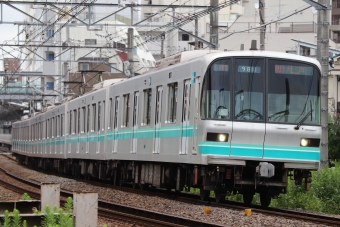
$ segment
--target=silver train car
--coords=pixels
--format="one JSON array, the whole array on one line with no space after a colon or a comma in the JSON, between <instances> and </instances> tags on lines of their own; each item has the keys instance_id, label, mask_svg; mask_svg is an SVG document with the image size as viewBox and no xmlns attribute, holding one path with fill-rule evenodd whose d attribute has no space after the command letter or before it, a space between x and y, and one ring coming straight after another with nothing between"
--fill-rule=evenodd
<instances>
[{"instance_id":1,"label":"silver train car","mask_svg":"<svg viewBox=\"0 0 340 227\"><path fill-rule=\"evenodd\" d=\"M307 189L311 180L311 171L319 169L320 160L320 66L317 60L295 55L263 51L245 51L225 52L198 50L200 51L188 51L160 61L155 68L147 73L127 79L105 81L98 85L96 90L28 118L14 123L12 131L12 150L22 163L36 167L79 177L109 180L115 185L130 184L134 187L153 187L179 191L199 187L201 199L206 200L213 189L217 202L223 200L228 192L241 193L246 204L251 203L254 193L259 193L262 206L268 206L271 200L286 191L288 177L293 178L298 185L304 183Z\"/></svg>"}]
</instances>

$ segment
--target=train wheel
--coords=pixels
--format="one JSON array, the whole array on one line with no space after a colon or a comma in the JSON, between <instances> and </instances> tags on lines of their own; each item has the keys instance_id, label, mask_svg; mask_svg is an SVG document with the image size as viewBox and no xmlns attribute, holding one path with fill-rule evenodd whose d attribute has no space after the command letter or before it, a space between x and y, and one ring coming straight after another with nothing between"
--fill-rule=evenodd
<instances>
[{"instance_id":1,"label":"train wheel","mask_svg":"<svg viewBox=\"0 0 340 227\"><path fill-rule=\"evenodd\" d=\"M203 190L203 186L200 190L200 195L201 201L207 201L209 197L210 193L210 191L208 190Z\"/></svg>"},{"instance_id":2,"label":"train wheel","mask_svg":"<svg viewBox=\"0 0 340 227\"><path fill-rule=\"evenodd\" d=\"M215 199L217 203L220 203L224 201L225 199L225 195L224 193L223 195L221 190L216 190L214 191L215 195Z\"/></svg>"},{"instance_id":3,"label":"train wheel","mask_svg":"<svg viewBox=\"0 0 340 227\"><path fill-rule=\"evenodd\" d=\"M146 190L147 186L145 184L141 184L140 182L139 186L141 191L142 189L142 191Z\"/></svg>"},{"instance_id":4,"label":"train wheel","mask_svg":"<svg viewBox=\"0 0 340 227\"><path fill-rule=\"evenodd\" d=\"M134 182L136 181L134 180L133 179L132 188L135 189L136 189L138 184Z\"/></svg>"},{"instance_id":5,"label":"train wheel","mask_svg":"<svg viewBox=\"0 0 340 227\"><path fill-rule=\"evenodd\" d=\"M252 193L248 193L250 192L246 193L246 192L244 193L243 194L243 200L245 205L250 205L252 202L254 194Z\"/></svg>"},{"instance_id":6,"label":"train wheel","mask_svg":"<svg viewBox=\"0 0 340 227\"><path fill-rule=\"evenodd\" d=\"M260 193L260 198L261 206L266 207L268 207L269 206L271 202L271 198L268 193L267 191L264 191Z\"/></svg>"}]
</instances>

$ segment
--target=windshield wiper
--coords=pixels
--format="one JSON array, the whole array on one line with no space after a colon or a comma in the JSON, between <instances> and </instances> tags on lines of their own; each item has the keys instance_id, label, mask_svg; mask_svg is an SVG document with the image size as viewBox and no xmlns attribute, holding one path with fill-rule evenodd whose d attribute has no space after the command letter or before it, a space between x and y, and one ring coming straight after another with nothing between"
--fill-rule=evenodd
<instances>
[{"instance_id":1,"label":"windshield wiper","mask_svg":"<svg viewBox=\"0 0 340 227\"><path fill-rule=\"evenodd\" d=\"M302 118L301 121L297 124L299 125L297 125L293 128L296 130L298 130L301 125L309 116L310 114L312 119L312 115L313 109L312 109L304 116L303 120Z\"/></svg>"},{"instance_id":2,"label":"windshield wiper","mask_svg":"<svg viewBox=\"0 0 340 227\"><path fill-rule=\"evenodd\" d=\"M288 109L286 110L280 111L276 113L275 113L268 117L268 121L269 120L273 117L280 114L288 115L289 114L289 110Z\"/></svg>"}]
</instances>

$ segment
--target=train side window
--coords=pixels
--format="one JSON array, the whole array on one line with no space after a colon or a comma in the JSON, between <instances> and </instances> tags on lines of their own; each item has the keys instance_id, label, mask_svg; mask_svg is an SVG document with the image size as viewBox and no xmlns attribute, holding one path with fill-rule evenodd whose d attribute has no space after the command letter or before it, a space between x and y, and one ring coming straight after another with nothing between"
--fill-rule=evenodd
<instances>
[{"instance_id":1,"label":"train side window","mask_svg":"<svg viewBox=\"0 0 340 227\"><path fill-rule=\"evenodd\" d=\"M106 109L105 102L104 100L102 103L102 115L101 113L102 119L102 125L101 129L104 130L105 128L105 113Z\"/></svg>"},{"instance_id":2,"label":"train side window","mask_svg":"<svg viewBox=\"0 0 340 227\"><path fill-rule=\"evenodd\" d=\"M91 111L90 106L89 104L88 106L87 110L88 108L87 115L87 124L86 129L88 133L90 130L90 118L91 120L90 115Z\"/></svg>"},{"instance_id":3,"label":"train side window","mask_svg":"<svg viewBox=\"0 0 340 227\"><path fill-rule=\"evenodd\" d=\"M86 120L86 107L82 107L82 120L81 133L84 133L85 132Z\"/></svg>"},{"instance_id":4,"label":"train side window","mask_svg":"<svg viewBox=\"0 0 340 227\"><path fill-rule=\"evenodd\" d=\"M139 92L135 92L134 95L134 99L133 114L133 126L139 125L138 124L138 116L137 118L138 112L138 100Z\"/></svg>"},{"instance_id":5,"label":"train side window","mask_svg":"<svg viewBox=\"0 0 340 227\"><path fill-rule=\"evenodd\" d=\"M78 109L78 113L77 111L78 116L78 120L77 125L78 123L77 128L77 133L80 134L81 132L81 113L80 115L81 112L79 107Z\"/></svg>"},{"instance_id":6,"label":"train side window","mask_svg":"<svg viewBox=\"0 0 340 227\"><path fill-rule=\"evenodd\" d=\"M94 132L96 128L96 104L92 104L92 125L91 132Z\"/></svg>"},{"instance_id":7,"label":"train side window","mask_svg":"<svg viewBox=\"0 0 340 227\"><path fill-rule=\"evenodd\" d=\"M54 138L54 120L55 122L54 117L52 117L50 123L51 124L50 129L50 138Z\"/></svg>"},{"instance_id":8,"label":"train side window","mask_svg":"<svg viewBox=\"0 0 340 227\"><path fill-rule=\"evenodd\" d=\"M157 87L156 96L155 117L155 124L160 123L161 121L162 102L162 87L160 86L161 87Z\"/></svg>"},{"instance_id":9,"label":"train side window","mask_svg":"<svg viewBox=\"0 0 340 227\"><path fill-rule=\"evenodd\" d=\"M129 99L130 94L127 94L123 96L123 103L124 107L123 112L123 123L122 127L128 127L129 125L129 110L130 106Z\"/></svg>"},{"instance_id":10,"label":"train side window","mask_svg":"<svg viewBox=\"0 0 340 227\"><path fill-rule=\"evenodd\" d=\"M52 119L49 119L49 138L52 138Z\"/></svg>"},{"instance_id":11,"label":"train side window","mask_svg":"<svg viewBox=\"0 0 340 227\"><path fill-rule=\"evenodd\" d=\"M98 102L98 127L97 131L100 131L101 125L101 113L102 103L100 102Z\"/></svg>"},{"instance_id":12,"label":"train side window","mask_svg":"<svg viewBox=\"0 0 340 227\"><path fill-rule=\"evenodd\" d=\"M72 129L73 127L72 132L74 134L78 133L77 132L77 110L73 110L73 126Z\"/></svg>"},{"instance_id":13,"label":"train side window","mask_svg":"<svg viewBox=\"0 0 340 227\"><path fill-rule=\"evenodd\" d=\"M168 84L168 104L167 111L168 109L167 118L167 123L175 123L176 121L177 102L178 85L177 81L176 83Z\"/></svg>"},{"instance_id":14,"label":"train side window","mask_svg":"<svg viewBox=\"0 0 340 227\"><path fill-rule=\"evenodd\" d=\"M55 117L54 128L55 137L58 137L58 117Z\"/></svg>"},{"instance_id":15,"label":"train side window","mask_svg":"<svg viewBox=\"0 0 340 227\"><path fill-rule=\"evenodd\" d=\"M58 138L61 134L60 125L61 127L60 122L60 115L58 115L57 118L57 136Z\"/></svg>"},{"instance_id":16,"label":"train side window","mask_svg":"<svg viewBox=\"0 0 340 227\"><path fill-rule=\"evenodd\" d=\"M142 125L150 125L151 111L151 106L152 94L152 90L150 89L146 89L148 90L144 90L143 104L143 112Z\"/></svg>"},{"instance_id":17,"label":"train side window","mask_svg":"<svg viewBox=\"0 0 340 227\"><path fill-rule=\"evenodd\" d=\"M119 97L117 97L119 96L115 97L115 103L114 118L114 128L117 128L118 126L118 121L119 105Z\"/></svg>"},{"instance_id":18,"label":"train side window","mask_svg":"<svg viewBox=\"0 0 340 227\"><path fill-rule=\"evenodd\" d=\"M73 134L72 133L72 109L69 113L69 135Z\"/></svg>"},{"instance_id":19,"label":"train side window","mask_svg":"<svg viewBox=\"0 0 340 227\"><path fill-rule=\"evenodd\" d=\"M60 129L60 135L63 136L64 136L64 126L63 128L64 122L64 114L61 114Z\"/></svg>"},{"instance_id":20,"label":"train side window","mask_svg":"<svg viewBox=\"0 0 340 227\"><path fill-rule=\"evenodd\" d=\"M113 108L112 110L113 106L113 101L111 97L109 100L109 120L108 129L114 128L113 127Z\"/></svg>"}]
</instances>

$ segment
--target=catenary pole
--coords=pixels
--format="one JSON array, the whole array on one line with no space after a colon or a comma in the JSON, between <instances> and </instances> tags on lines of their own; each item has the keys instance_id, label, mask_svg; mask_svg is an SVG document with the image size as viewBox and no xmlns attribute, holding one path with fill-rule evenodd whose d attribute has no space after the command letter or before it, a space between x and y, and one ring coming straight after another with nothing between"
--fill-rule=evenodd
<instances>
[{"instance_id":1,"label":"catenary pole","mask_svg":"<svg viewBox=\"0 0 340 227\"><path fill-rule=\"evenodd\" d=\"M329 58L329 30L330 12L329 8L327 9L319 9L317 19L317 59L321 65L321 83L320 87L321 97L321 120L322 132L320 144L321 150L320 148L321 153L320 158L320 168L327 166L328 160L328 82L329 62L328 64ZM329 6L330 2L329 0L318 0L318 3L322 5Z\"/></svg>"},{"instance_id":2,"label":"catenary pole","mask_svg":"<svg viewBox=\"0 0 340 227\"><path fill-rule=\"evenodd\" d=\"M216 11L212 11L214 12L210 12L210 43L215 44L215 47L211 49L218 49L218 13L220 12ZM219 2L219 0L210 0L210 6L212 7L214 7L218 6Z\"/></svg>"},{"instance_id":3,"label":"catenary pole","mask_svg":"<svg viewBox=\"0 0 340 227\"><path fill-rule=\"evenodd\" d=\"M260 21L260 25L266 24L265 23L264 19L265 17L265 0L259 0L259 11ZM262 26L260 29L260 50L265 50L265 40L266 26Z\"/></svg>"}]
</instances>

